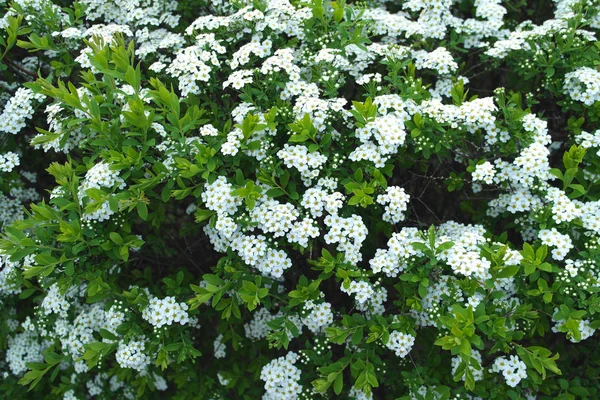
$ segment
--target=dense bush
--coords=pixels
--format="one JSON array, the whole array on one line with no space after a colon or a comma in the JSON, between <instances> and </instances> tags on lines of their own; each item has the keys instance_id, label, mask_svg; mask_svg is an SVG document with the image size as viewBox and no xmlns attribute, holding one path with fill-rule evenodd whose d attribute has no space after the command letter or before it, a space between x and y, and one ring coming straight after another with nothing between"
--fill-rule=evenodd
<instances>
[{"instance_id":1,"label":"dense bush","mask_svg":"<svg viewBox=\"0 0 600 400\"><path fill-rule=\"evenodd\" d=\"M0 375L0 399L332 399L567 399L600 397L600 352L595 332L600 326L600 73L599 9L598 0L410 0L406 1L174 0L19 0L0 5L0 86Z\"/></svg>"}]
</instances>

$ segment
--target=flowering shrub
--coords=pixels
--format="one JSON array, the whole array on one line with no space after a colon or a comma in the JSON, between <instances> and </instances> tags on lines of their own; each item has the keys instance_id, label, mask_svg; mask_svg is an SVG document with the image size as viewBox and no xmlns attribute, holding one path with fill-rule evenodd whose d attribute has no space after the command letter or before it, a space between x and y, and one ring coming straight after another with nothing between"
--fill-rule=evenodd
<instances>
[{"instance_id":1,"label":"flowering shrub","mask_svg":"<svg viewBox=\"0 0 600 400\"><path fill-rule=\"evenodd\" d=\"M600 3L596 0L408 0L404 1L240 0L79 0L16 0L0 5L0 74L0 333L0 397L8 399L320 399L570 399L599 397L600 354L594 336L600 325L600 41Z\"/></svg>"}]
</instances>

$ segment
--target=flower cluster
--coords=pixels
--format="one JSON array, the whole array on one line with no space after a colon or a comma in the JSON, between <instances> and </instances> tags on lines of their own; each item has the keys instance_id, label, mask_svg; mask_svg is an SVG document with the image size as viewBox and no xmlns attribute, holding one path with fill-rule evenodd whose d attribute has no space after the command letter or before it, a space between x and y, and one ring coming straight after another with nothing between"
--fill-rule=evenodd
<instances>
[{"instance_id":1,"label":"flower cluster","mask_svg":"<svg viewBox=\"0 0 600 400\"><path fill-rule=\"evenodd\" d=\"M227 214L231 215L235 213L238 207L241 203L242 199L233 195L233 187L227 182L225 177L218 177L212 184L208 185L202 193L202 199L208 209L212 210L220 214Z\"/></svg>"},{"instance_id":2,"label":"flower cluster","mask_svg":"<svg viewBox=\"0 0 600 400\"><path fill-rule=\"evenodd\" d=\"M509 358L503 357L498 357L494 362L491 369L492 372L502 373L506 381L509 386L514 387L519 384L520 381L527 378L526 366L517 356L513 355Z\"/></svg>"},{"instance_id":3,"label":"flower cluster","mask_svg":"<svg viewBox=\"0 0 600 400\"><path fill-rule=\"evenodd\" d=\"M304 306L304 310L306 311L306 316L302 318L302 321L312 333L317 333L329 326L333 321L333 314L331 304L326 302L316 304L311 301L307 301Z\"/></svg>"},{"instance_id":4,"label":"flower cluster","mask_svg":"<svg viewBox=\"0 0 600 400\"><path fill-rule=\"evenodd\" d=\"M0 154L0 171L5 172L10 172L16 167L20 165L20 162L19 157L16 153L12 152L8 152L4 154Z\"/></svg>"},{"instance_id":5,"label":"flower cluster","mask_svg":"<svg viewBox=\"0 0 600 400\"><path fill-rule=\"evenodd\" d=\"M214 357L218 359L227 357L226 356L226 348L224 343L222 342L223 338L223 334L219 334L215 339L214 344L213 342Z\"/></svg>"},{"instance_id":6,"label":"flower cluster","mask_svg":"<svg viewBox=\"0 0 600 400\"><path fill-rule=\"evenodd\" d=\"M481 181L487 184L493 184L494 180L495 170L493 165L489 161L485 161L485 162L476 166L474 171L472 175L474 181Z\"/></svg>"},{"instance_id":7,"label":"flower cluster","mask_svg":"<svg viewBox=\"0 0 600 400\"><path fill-rule=\"evenodd\" d=\"M398 357L402 358L406 357L411 350L415 342L415 337L409 334L404 333L399 331L394 331L390 333L388 342L385 344L387 348L394 352Z\"/></svg>"},{"instance_id":8,"label":"flower cluster","mask_svg":"<svg viewBox=\"0 0 600 400\"><path fill-rule=\"evenodd\" d=\"M188 309L188 305L184 303L178 303L174 297L170 296L161 299L155 298L151 298L147 307L143 310L142 317L155 327L160 328L165 325L170 325L174 322L184 325L189 322Z\"/></svg>"},{"instance_id":9,"label":"flower cluster","mask_svg":"<svg viewBox=\"0 0 600 400\"><path fill-rule=\"evenodd\" d=\"M26 120L32 118L34 111L34 104L43 100L44 96L33 92L32 90L25 88L19 88L7 103L0 115L0 132L15 134L19 133L26 126Z\"/></svg>"},{"instance_id":10,"label":"flower cluster","mask_svg":"<svg viewBox=\"0 0 600 400\"><path fill-rule=\"evenodd\" d=\"M377 202L385 207L385 212L383 215L383 220L395 224L405 219L404 213L407 209L407 207L410 197L403 188L393 186L389 186L386 190L384 194L378 196Z\"/></svg>"},{"instance_id":11,"label":"flower cluster","mask_svg":"<svg viewBox=\"0 0 600 400\"><path fill-rule=\"evenodd\" d=\"M600 72L595 69L587 67L581 67L574 71L566 74L564 85L566 91L573 100L579 101L589 106L593 105L596 101L600 100Z\"/></svg>"},{"instance_id":12,"label":"flower cluster","mask_svg":"<svg viewBox=\"0 0 600 400\"><path fill-rule=\"evenodd\" d=\"M554 248L552 251L552 257L557 260L563 260L567 255L573 246L570 236L565 234L561 234L556 228L549 229L540 230L538 235L543 244L547 245Z\"/></svg>"},{"instance_id":13,"label":"flower cluster","mask_svg":"<svg viewBox=\"0 0 600 400\"><path fill-rule=\"evenodd\" d=\"M299 171L304 181L308 183L319 176L322 167L327 161L326 157L317 151L313 152L309 152L306 146L299 145L293 146L286 144L277 154L279 158L283 160L287 168L294 168Z\"/></svg>"},{"instance_id":14,"label":"flower cluster","mask_svg":"<svg viewBox=\"0 0 600 400\"><path fill-rule=\"evenodd\" d=\"M146 371L151 361L150 357L146 353L146 344L144 340L132 340L127 343L123 342L119 343L119 345L115 355L116 360L121 367L134 369L140 372Z\"/></svg>"},{"instance_id":15,"label":"flower cluster","mask_svg":"<svg viewBox=\"0 0 600 400\"><path fill-rule=\"evenodd\" d=\"M301 374L301 370L294 365L298 359L297 353L292 352L288 352L285 357L280 357L272 361L263 367L261 371L260 377L265 383L266 394L263 398L268 400L287 399L293 400L297 399L302 389L298 382L299 382Z\"/></svg>"},{"instance_id":16,"label":"flower cluster","mask_svg":"<svg viewBox=\"0 0 600 400\"><path fill-rule=\"evenodd\" d=\"M432 52L418 51L414 53L416 67L420 69L431 69L436 71L441 75L447 75L459 68L449 51L443 47L439 47Z\"/></svg>"}]
</instances>

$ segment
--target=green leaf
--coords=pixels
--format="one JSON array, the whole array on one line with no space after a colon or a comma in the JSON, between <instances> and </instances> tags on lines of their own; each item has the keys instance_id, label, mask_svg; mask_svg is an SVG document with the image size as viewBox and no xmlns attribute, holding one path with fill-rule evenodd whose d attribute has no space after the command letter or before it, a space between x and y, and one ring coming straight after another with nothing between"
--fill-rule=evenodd
<instances>
[{"instance_id":1,"label":"green leaf","mask_svg":"<svg viewBox=\"0 0 600 400\"><path fill-rule=\"evenodd\" d=\"M75 271L74 270L74 262L72 261L68 261L70 262L65 263L65 272L67 276L73 276Z\"/></svg>"},{"instance_id":2,"label":"green leaf","mask_svg":"<svg viewBox=\"0 0 600 400\"><path fill-rule=\"evenodd\" d=\"M109 235L110 239L116 244L118 245L122 245L124 243L123 239L120 234L115 232L111 232Z\"/></svg>"},{"instance_id":3,"label":"green leaf","mask_svg":"<svg viewBox=\"0 0 600 400\"><path fill-rule=\"evenodd\" d=\"M351 337L351 343L356 346L360 344L362 340L363 336L363 329L362 327L358 327L354 332Z\"/></svg>"},{"instance_id":4,"label":"green leaf","mask_svg":"<svg viewBox=\"0 0 600 400\"><path fill-rule=\"evenodd\" d=\"M438 254L443 252L453 247L454 245L454 243L450 241L440 244L437 248L436 251L437 255Z\"/></svg>"},{"instance_id":5,"label":"green leaf","mask_svg":"<svg viewBox=\"0 0 600 400\"><path fill-rule=\"evenodd\" d=\"M518 265L511 265L509 266L505 266L498 274L498 278L508 278L516 275L519 270L520 266Z\"/></svg>"},{"instance_id":6,"label":"green leaf","mask_svg":"<svg viewBox=\"0 0 600 400\"><path fill-rule=\"evenodd\" d=\"M343 375L342 373L338 373L333 385L333 388L336 395L338 395L342 392L343 388Z\"/></svg>"},{"instance_id":7,"label":"green leaf","mask_svg":"<svg viewBox=\"0 0 600 400\"><path fill-rule=\"evenodd\" d=\"M140 201L136 204L136 207L138 214L142 220L146 221L148 218L148 208L146 204L144 202Z\"/></svg>"},{"instance_id":8,"label":"green leaf","mask_svg":"<svg viewBox=\"0 0 600 400\"><path fill-rule=\"evenodd\" d=\"M209 219L211 217L217 213L215 211L209 210L198 209L194 214L195 216L195 221L198 223L202 222Z\"/></svg>"},{"instance_id":9,"label":"green leaf","mask_svg":"<svg viewBox=\"0 0 600 400\"><path fill-rule=\"evenodd\" d=\"M274 198L279 197L285 194L281 189L277 188L271 188L273 189L269 189L266 193L267 196Z\"/></svg>"}]
</instances>

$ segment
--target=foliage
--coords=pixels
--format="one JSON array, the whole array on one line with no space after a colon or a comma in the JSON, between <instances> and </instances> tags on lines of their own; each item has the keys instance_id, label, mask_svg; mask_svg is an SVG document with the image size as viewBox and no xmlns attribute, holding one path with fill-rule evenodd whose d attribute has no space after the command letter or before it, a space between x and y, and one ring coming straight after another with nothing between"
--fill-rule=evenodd
<instances>
[{"instance_id":1,"label":"foliage","mask_svg":"<svg viewBox=\"0 0 600 400\"><path fill-rule=\"evenodd\" d=\"M600 367L595 332L600 326L600 128L600 80L599 1L556 0L552 1L449 0L423 1L221 0L15 1L0 4L0 233L0 398L23 399L257 399L448 399L452 398L569 399L598 397Z\"/></svg>"}]
</instances>

